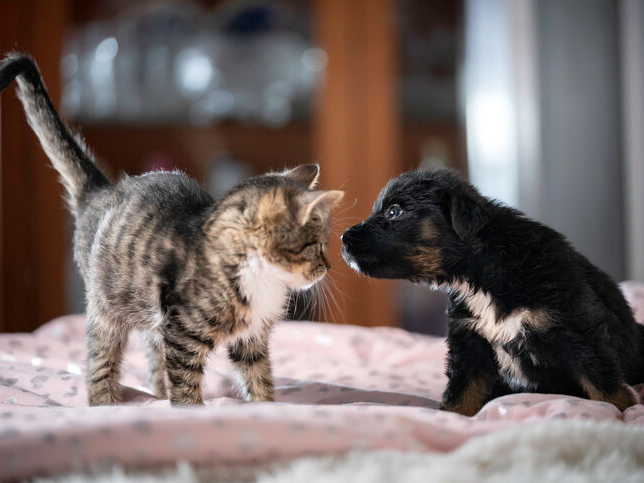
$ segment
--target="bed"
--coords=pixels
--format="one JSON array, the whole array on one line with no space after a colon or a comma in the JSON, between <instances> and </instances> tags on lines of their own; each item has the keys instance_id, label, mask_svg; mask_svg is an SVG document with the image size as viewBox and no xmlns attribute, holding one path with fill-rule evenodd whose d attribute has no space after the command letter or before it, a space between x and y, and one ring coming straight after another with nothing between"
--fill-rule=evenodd
<instances>
[{"instance_id":1,"label":"bed","mask_svg":"<svg viewBox=\"0 0 644 483\"><path fill-rule=\"evenodd\" d=\"M397 329L282 321L275 328L271 341L276 390L276 403L246 403L236 397L233 370L223 350L212 354L204 382L205 407L175 408L151 395L146 380L146 364L138 335L133 333L126 353L122 382L126 403L113 407L86 407L84 316L74 315L53 320L32 333L0 335L0 479L71 474L95 475L101 472L152 473L160 477L168 471L175 471L167 478L196 479L234 478L292 482L309 473L311 482L346 465L354 481L369 468L400 466L400 471L410 471L416 462L434 470L442 467L435 458L455 453L494 434L501 435L469 453L480 459L487 449L499 444L516 451L521 434L528 434L552 447L554 433L562 447L570 447L573 432L583 442L579 455L586 454L584 447L598 435L614 435L614 445L625 444L635 470L644 468L644 405L638 404L622 412L610 404L559 395L537 394L514 394L491 401L473 418L437 410L446 381L444 366L446 348L444 339L416 334ZM640 323L644 323L644 284L629 282L621 285ZM464 471L468 465L457 459L452 463ZM641 385L633 388L642 400L644 389Z\"/></svg>"}]
</instances>

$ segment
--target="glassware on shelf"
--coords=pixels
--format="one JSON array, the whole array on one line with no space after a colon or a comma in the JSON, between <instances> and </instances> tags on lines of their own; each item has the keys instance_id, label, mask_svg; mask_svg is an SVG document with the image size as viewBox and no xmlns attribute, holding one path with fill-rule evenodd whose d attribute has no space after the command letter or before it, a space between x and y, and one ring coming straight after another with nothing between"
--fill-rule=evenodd
<instances>
[{"instance_id":1,"label":"glassware on shelf","mask_svg":"<svg viewBox=\"0 0 644 483\"><path fill-rule=\"evenodd\" d=\"M304 21L278 2L258 1L226 2L208 13L192 2L171 1L155 3L122 12L117 18L90 23L68 37L61 62L63 81L63 110L69 118L86 122L167 123L188 121L195 124L205 124L230 119L239 121L279 126L308 111L314 90L325 69L327 60L325 51L312 45L305 34Z\"/></svg>"}]
</instances>

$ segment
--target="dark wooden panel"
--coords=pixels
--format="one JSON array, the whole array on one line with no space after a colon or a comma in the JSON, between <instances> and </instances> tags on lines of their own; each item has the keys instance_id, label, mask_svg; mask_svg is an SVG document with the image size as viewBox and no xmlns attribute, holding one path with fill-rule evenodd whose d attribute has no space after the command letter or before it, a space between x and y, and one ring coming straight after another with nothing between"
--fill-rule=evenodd
<instances>
[{"instance_id":1,"label":"dark wooden panel","mask_svg":"<svg viewBox=\"0 0 644 483\"><path fill-rule=\"evenodd\" d=\"M231 122L209 127L173 126L142 127L138 126L94 125L82 126L80 130L90 147L95 153L102 168L114 175L122 171L132 174L138 174L146 170L146 160L160 153L174 162L176 166L197 179L202 179L206 176L209 163L217 154L224 151L251 166L257 173L289 167L312 161L311 146L311 127L306 123L292 124L276 129L258 126L246 126Z\"/></svg>"},{"instance_id":2,"label":"dark wooden panel","mask_svg":"<svg viewBox=\"0 0 644 483\"><path fill-rule=\"evenodd\" d=\"M64 280L63 269L65 249L65 213L61 197L61 189L55 173L41 149L35 136L27 124L22 108L10 88L2 95L0 152L2 195L2 276L3 300L1 330L6 331L30 331L52 318L64 313ZM67 18L67 1L25 0L18 2L2 0L0 4L0 51L17 50L29 52L36 57L51 94L53 101L57 105L60 89L58 68L62 38Z\"/></svg>"},{"instance_id":3,"label":"dark wooden panel","mask_svg":"<svg viewBox=\"0 0 644 483\"><path fill-rule=\"evenodd\" d=\"M317 151L325 168L321 176L326 188L343 188L346 192L345 209L338 210L337 229L330 242L332 274L338 287L336 297L339 307L333 308L331 317L333 321L372 325L399 325L398 317L394 305L393 283L360 277L349 269L341 258L339 236L345 228L365 218L369 213L373 202L388 179L401 171L399 143L400 130L397 109L395 37L393 0L317 0L316 5L318 43L328 52L329 61L319 106L316 137Z\"/></svg>"},{"instance_id":4,"label":"dark wooden panel","mask_svg":"<svg viewBox=\"0 0 644 483\"><path fill-rule=\"evenodd\" d=\"M417 169L424 156L431 155L433 151L438 151L433 154L442 154L441 158L449 167L455 169L464 176L467 176L467 166L463 132L457 122L417 122L406 122L402 130L403 160L403 170Z\"/></svg>"},{"instance_id":5,"label":"dark wooden panel","mask_svg":"<svg viewBox=\"0 0 644 483\"><path fill-rule=\"evenodd\" d=\"M13 92L9 89L2 94L0 108L0 152L2 196L2 269L3 302L0 325L1 331L7 331L11 322L21 321L25 324L28 319L26 268L29 254L27 245L30 223L28 216L31 204L29 199L24 196L28 174L28 164L20 161L24 159L24 149L26 133L22 109ZM25 11L22 3L3 0L0 4L0 53L25 44L25 33L21 28Z\"/></svg>"}]
</instances>

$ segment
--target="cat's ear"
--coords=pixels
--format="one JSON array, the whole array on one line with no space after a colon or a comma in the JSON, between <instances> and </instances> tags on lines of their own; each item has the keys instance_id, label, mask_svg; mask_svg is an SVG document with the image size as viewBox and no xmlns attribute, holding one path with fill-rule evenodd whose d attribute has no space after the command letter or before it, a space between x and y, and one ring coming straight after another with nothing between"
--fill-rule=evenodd
<instances>
[{"instance_id":1,"label":"cat's ear","mask_svg":"<svg viewBox=\"0 0 644 483\"><path fill-rule=\"evenodd\" d=\"M305 165L301 165L295 168L286 171L282 173L284 177L285 176L295 180L306 185L309 189L313 189L316 185L318 181L319 177L319 173L320 169L318 164L307 164Z\"/></svg>"},{"instance_id":2,"label":"cat's ear","mask_svg":"<svg viewBox=\"0 0 644 483\"><path fill-rule=\"evenodd\" d=\"M339 190L330 190L326 191L308 191L301 194L296 197L298 220L302 226L306 224L315 208L319 208L327 212L330 212L332 208L340 202L344 195L344 192Z\"/></svg>"}]
</instances>

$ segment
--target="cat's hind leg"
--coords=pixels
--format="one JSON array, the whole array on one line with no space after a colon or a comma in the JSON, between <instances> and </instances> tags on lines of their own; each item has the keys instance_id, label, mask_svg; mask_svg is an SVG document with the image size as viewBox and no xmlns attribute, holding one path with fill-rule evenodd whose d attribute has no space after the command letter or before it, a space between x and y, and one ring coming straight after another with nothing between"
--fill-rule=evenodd
<instances>
[{"instance_id":1,"label":"cat's hind leg","mask_svg":"<svg viewBox=\"0 0 644 483\"><path fill-rule=\"evenodd\" d=\"M260 337L253 337L249 339L240 339L229 345L228 350L229 357L239 372L241 376L243 384L243 395L245 399L252 401L274 401L274 385L268 347L268 340L269 332L267 329Z\"/></svg>"},{"instance_id":2,"label":"cat's hind leg","mask_svg":"<svg viewBox=\"0 0 644 483\"><path fill-rule=\"evenodd\" d=\"M86 335L88 351L88 372L87 376L88 396L90 406L109 405L117 404L121 402L120 386L119 382L121 365L124 350L129 332L125 326L117 321L96 312L88 311L88 318L86 330Z\"/></svg>"},{"instance_id":3,"label":"cat's hind leg","mask_svg":"<svg viewBox=\"0 0 644 483\"><path fill-rule=\"evenodd\" d=\"M166 372L166 366L163 345L162 341L157 339L151 331L144 331L142 335L145 342L148 361L148 382L156 397L160 399L167 399Z\"/></svg>"}]
</instances>

